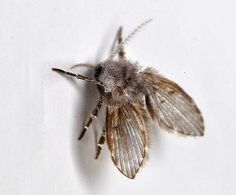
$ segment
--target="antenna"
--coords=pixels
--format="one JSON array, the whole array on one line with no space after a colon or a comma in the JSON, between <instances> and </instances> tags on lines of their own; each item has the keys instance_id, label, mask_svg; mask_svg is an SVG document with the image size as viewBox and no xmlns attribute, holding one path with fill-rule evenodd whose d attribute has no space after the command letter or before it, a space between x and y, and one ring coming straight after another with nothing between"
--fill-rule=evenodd
<instances>
[{"instance_id":1,"label":"antenna","mask_svg":"<svg viewBox=\"0 0 236 195\"><path fill-rule=\"evenodd\" d=\"M124 45L125 45L138 33L141 29L152 21L153 21L153 19L149 19L145 21L135 28L132 32L127 35L125 39L114 48L111 53L111 58L112 58L118 53L120 49L124 47Z\"/></svg>"}]
</instances>

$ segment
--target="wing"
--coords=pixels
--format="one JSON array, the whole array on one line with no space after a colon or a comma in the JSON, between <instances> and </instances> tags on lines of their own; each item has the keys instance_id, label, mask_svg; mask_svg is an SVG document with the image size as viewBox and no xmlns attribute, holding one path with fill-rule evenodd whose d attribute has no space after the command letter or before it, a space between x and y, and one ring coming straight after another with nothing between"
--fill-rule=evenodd
<instances>
[{"instance_id":1,"label":"wing","mask_svg":"<svg viewBox=\"0 0 236 195\"><path fill-rule=\"evenodd\" d=\"M118 108L116 107L108 106L107 110L106 125L106 129L107 141L113 162L122 174L131 179L133 179L143 163L146 155L147 143L147 129L145 123L145 113L143 108L139 104L133 103L135 104L131 103L124 106Z\"/></svg>"},{"instance_id":2,"label":"wing","mask_svg":"<svg viewBox=\"0 0 236 195\"><path fill-rule=\"evenodd\" d=\"M163 128L167 130L185 135L194 136L203 136L204 132L204 127L203 118L200 111L197 107L193 99L179 86L175 83L163 77L156 72L152 69L148 68L143 71L144 77L147 87L147 94L145 98L146 106L152 119L158 121L159 125Z\"/></svg>"}]
</instances>

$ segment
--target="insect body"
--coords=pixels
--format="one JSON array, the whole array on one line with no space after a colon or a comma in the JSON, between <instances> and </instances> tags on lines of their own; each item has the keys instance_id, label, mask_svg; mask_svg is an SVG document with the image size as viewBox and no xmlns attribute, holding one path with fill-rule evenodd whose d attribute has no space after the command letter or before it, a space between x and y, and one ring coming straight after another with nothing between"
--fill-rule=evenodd
<instances>
[{"instance_id":1,"label":"insect body","mask_svg":"<svg viewBox=\"0 0 236 195\"><path fill-rule=\"evenodd\" d=\"M112 56L107 60L94 66L94 80L84 76L62 70L54 67L52 70L96 84L100 94L100 98L94 110L85 125L79 137L79 141L83 137L93 120L97 115L102 105L106 107L106 121L101 135L98 141L96 155L96 159L100 155L102 144L106 141L109 149L111 153L111 157L114 163L121 173L127 177L133 179L143 163L147 155L148 141L148 122L153 121L158 123L160 127L170 132L191 136L203 136L204 132L203 118L193 99L179 86L172 81L162 76L153 69L149 68L142 70L138 64L130 62L125 56L124 45L131 36L128 36L123 42L122 35L122 27L118 32L118 42L117 46L113 51ZM130 34L132 35L148 22L144 22Z\"/></svg>"}]
</instances>

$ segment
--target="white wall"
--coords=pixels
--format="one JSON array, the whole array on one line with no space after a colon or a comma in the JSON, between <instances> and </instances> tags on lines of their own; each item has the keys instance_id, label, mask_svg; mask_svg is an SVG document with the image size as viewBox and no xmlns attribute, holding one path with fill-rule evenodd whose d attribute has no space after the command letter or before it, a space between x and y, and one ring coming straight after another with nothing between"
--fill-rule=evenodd
<instances>
[{"instance_id":1,"label":"white wall","mask_svg":"<svg viewBox=\"0 0 236 195\"><path fill-rule=\"evenodd\" d=\"M161 195L172 194L179 195L188 194L235 194L236 164L235 150L236 146L236 106L235 102L236 78L236 29L235 25L236 13L236 3L232 0L179 0L121 1L101 0L97 1L75 0L20 0L0 0L0 170L0 194L71 194L157 194ZM106 146L98 161L94 161L94 132L92 128L80 143L76 139L83 123L95 104L96 98L94 88L81 81L73 81L50 71L52 66L68 69L73 65L80 62L96 63L107 57L118 26L123 25L126 34L147 18L154 18L153 22L143 29L125 48L130 59L139 61L144 67L153 66L163 74L179 83L195 100L202 111L205 119L206 131L204 138L185 138L172 135L154 127L152 133L152 143L148 162L134 180L130 180L121 175L113 165ZM84 73L86 69L80 68L73 71Z\"/></svg>"}]
</instances>

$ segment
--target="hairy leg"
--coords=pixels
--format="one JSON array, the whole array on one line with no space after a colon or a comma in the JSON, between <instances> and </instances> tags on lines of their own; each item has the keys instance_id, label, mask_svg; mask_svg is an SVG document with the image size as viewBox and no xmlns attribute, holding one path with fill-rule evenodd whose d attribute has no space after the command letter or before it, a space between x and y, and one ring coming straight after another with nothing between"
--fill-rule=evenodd
<instances>
[{"instance_id":1,"label":"hairy leg","mask_svg":"<svg viewBox=\"0 0 236 195\"><path fill-rule=\"evenodd\" d=\"M81 80L87 81L92 83L97 84L97 81L93 79L91 79L85 76L78 74L77 74L70 72L57 68L52 68L52 70L57 72L60 73L71 76L72 77L74 77Z\"/></svg>"},{"instance_id":2,"label":"hairy leg","mask_svg":"<svg viewBox=\"0 0 236 195\"><path fill-rule=\"evenodd\" d=\"M122 35L123 31L123 27L121 26L118 30L118 42L119 50L118 54L120 58L125 58L125 54L124 47L122 43L123 43L123 39Z\"/></svg>"},{"instance_id":3,"label":"hairy leg","mask_svg":"<svg viewBox=\"0 0 236 195\"><path fill-rule=\"evenodd\" d=\"M105 142L105 127L104 127L101 134L97 143L96 150L95 160L96 158L97 160L101 152L102 148L102 146Z\"/></svg>"},{"instance_id":4,"label":"hairy leg","mask_svg":"<svg viewBox=\"0 0 236 195\"><path fill-rule=\"evenodd\" d=\"M78 139L81 140L89 127L93 120L93 119L97 117L98 112L100 109L102 105L103 101L103 100L101 97L97 104L95 108L89 118L85 124L85 125Z\"/></svg>"}]
</instances>

